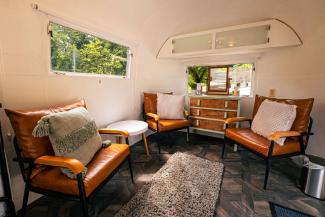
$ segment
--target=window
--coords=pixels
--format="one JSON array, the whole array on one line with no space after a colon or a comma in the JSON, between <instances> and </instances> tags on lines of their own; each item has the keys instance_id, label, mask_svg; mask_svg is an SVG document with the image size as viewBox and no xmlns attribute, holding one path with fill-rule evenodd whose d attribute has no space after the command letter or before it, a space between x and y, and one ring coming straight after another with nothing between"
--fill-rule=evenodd
<instances>
[{"instance_id":1,"label":"window","mask_svg":"<svg viewBox=\"0 0 325 217\"><path fill-rule=\"evenodd\" d=\"M74 73L81 73L94 74L118 76L126 77L128 73L129 48L125 46L82 32L51 22L50 22L49 26L51 38L51 70L55 72Z\"/></svg>"},{"instance_id":2,"label":"window","mask_svg":"<svg viewBox=\"0 0 325 217\"><path fill-rule=\"evenodd\" d=\"M209 81L209 71L219 75L215 78L220 78L220 76L226 77L228 79L228 86L224 83L218 83L218 82L214 84L218 91L222 86L223 90L226 85L229 89L229 94L233 94L237 88L237 90L240 96L250 96L252 89L252 79L254 67L254 64L250 63L246 63L242 64L235 64L223 66L193 66L188 68L188 89L190 93L194 91L197 83L200 83L202 86L202 92L207 94L207 84ZM228 72L226 76L225 72Z\"/></svg>"},{"instance_id":3,"label":"window","mask_svg":"<svg viewBox=\"0 0 325 217\"><path fill-rule=\"evenodd\" d=\"M229 92L231 93L237 88L240 96L249 96L251 95L252 85L252 76L254 68L254 64L248 63L244 64L237 64L229 66L230 87Z\"/></svg>"}]
</instances>

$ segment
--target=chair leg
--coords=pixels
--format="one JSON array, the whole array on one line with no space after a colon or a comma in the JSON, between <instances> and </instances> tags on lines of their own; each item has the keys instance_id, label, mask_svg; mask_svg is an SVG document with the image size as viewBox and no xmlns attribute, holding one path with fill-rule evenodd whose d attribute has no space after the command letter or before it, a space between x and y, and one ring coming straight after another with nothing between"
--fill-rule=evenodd
<instances>
[{"instance_id":1,"label":"chair leg","mask_svg":"<svg viewBox=\"0 0 325 217\"><path fill-rule=\"evenodd\" d=\"M132 183L134 183L133 170L132 169L131 158L132 157L128 156L128 164L131 178Z\"/></svg>"},{"instance_id":2,"label":"chair leg","mask_svg":"<svg viewBox=\"0 0 325 217\"><path fill-rule=\"evenodd\" d=\"M171 132L167 132L167 136L168 140L167 147L170 148L174 146L174 142L171 135Z\"/></svg>"},{"instance_id":3,"label":"chair leg","mask_svg":"<svg viewBox=\"0 0 325 217\"><path fill-rule=\"evenodd\" d=\"M264 186L264 190L266 190L268 179L269 174L271 167L271 160L272 159L268 158L266 160L266 169L265 173Z\"/></svg>"},{"instance_id":4,"label":"chair leg","mask_svg":"<svg viewBox=\"0 0 325 217\"><path fill-rule=\"evenodd\" d=\"M13 201L9 201L10 216L15 217L17 216L16 213L15 205L14 205Z\"/></svg>"},{"instance_id":5,"label":"chair leg","mask_svg":"<svg viewBox=\"0 0 325 217\"><path fill-rule=\"evenodd\" d=\"M224 137L222 149L221 157L223 160L225 151L226 143L226 137Z\"/></svg>"},{"instance_id":6,"label":"chair leg","mask_svg":"<svg viewBox=\"0 0 325 217\"><path fill-rule=\"evenodd\" d=\"M190 143L190 129L191 128L187 127L187 133L186 137L187 143L191 144Z\"/></svg>"},{"instance_id":7,"label":"chair leg","mask_svg":"<svg viewBox=\"0 0 325 217\"><path fill-rule=\"evenodd\" d=\"M161 146L160 141L157 140L158 150L158 154L161 154Z\"/></svg>"},{"instance_id":8,"label":"chair leg","mask_svg":"<svg viewBox=\"0 0 325 217\"><path fill-rule=\"evenodd\" d=\"M266 169L265 173L264 186L264 190L266 190L267 182L268 182L268 178L271 167L271 163L272 157L274 146L274 141L271 141L270 147L269 148L268 155L266 159Z\"/></svg>"},{"instance_id":9,"label":"chair leg","mask_svg":"<svg viewBox=\"0 0 325 217\"><path fill-rule=\"evenodd\" d=\"M82 173L79 173L77 176L79 192L80 200L82 208L83 214L84 217L88 217L88 211L87 206L86 197L84 189L84 185L83 180Z\"/></svg>"},{"instance_id":10,"label":"chair leg","mask_svg":"<svg viewBox=\"0 0 325 217\"><path fill-rule=\"evenodd\" d=\"M22 209L21 214L22 217L25 217L27 212L27 208L29 195L29 183L26 183L24 192L23 201Z\"/></svg>"}]
</instances>

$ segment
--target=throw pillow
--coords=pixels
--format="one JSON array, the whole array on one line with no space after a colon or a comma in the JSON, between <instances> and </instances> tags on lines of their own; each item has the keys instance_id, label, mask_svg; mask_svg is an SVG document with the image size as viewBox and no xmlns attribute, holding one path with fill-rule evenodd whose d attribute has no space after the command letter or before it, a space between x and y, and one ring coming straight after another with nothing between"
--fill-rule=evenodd
<instances>
[{"instance_id":1,"label":"throw pillow","mask_svg":"<svg viewBox=\"0 0 325 217\"><path fill-rule=\"evenodd\" d=\"M63 156L77 159L86 166L91 160L97 151L101 148L102 144L101 138L97 130L96 124L87 110L83 107L79 107L71 110L55 113L44 116L38 122L33 131L33 136L38 137L49 136L52 146L56 156ZM62 172L71 178L77 178L68 168L62 168ZM82 174L86 173L87 168L86 167Z\"/></svg>"},{"instance_id":2,"label":"throw pillow","mask_svg":"<svg viewBox=\"0 0 325 217\"><path fill-rule=\"evenodd\" d=\"M296 105L291 105L268 100L264 100L257 112L253 120L251 129L256 133L265 137L269 136L273 133L277 131L286 131L290 130L294 121L296 117ZM285 139L286 138L282 138L276 141L279 145L284 145Z\"/></svg>"},{"instance_id":3,"label":"throw pillow","mask_svg":"<svg viewBox=\"0 0 325 217\"><path fill-rule=\"evenodd\" d=\"M183 115L185 103L185 99L184 95L173 95L157 93L157 113L160 118L165 119L184 119L184 113Z\"/></svg>"}]
</instances>

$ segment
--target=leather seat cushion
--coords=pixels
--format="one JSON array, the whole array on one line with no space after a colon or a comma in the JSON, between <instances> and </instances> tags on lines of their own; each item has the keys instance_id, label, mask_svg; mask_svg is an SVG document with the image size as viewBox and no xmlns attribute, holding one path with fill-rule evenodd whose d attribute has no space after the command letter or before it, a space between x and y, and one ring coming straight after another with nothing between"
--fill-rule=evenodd
<instances>
[{"instance_id":1,"label":"leather seat cushion","mask_svg":"<svg viewBox=\"0 0 325 217\"><path fill-rule=\"evenodd\" d=\"M159 132L164 132L173 130L181 128L187 127L191 124L190 123L188 120L182 119L162 119L160 120L159 121ZM148 119L147 122L150 128L156 131L157 131L157 125L156 121L152 119Z\"/></svg>"},{"instance_id":2,"label":"leather seat cushion","mask_svg":"<svg viewBox=\"0 0 325 217\"><path fill-rule=\"evenodd\" d=\"M86 107L84 100L81 100L67 105L61 106L51 107L47 109L31 110L15 110L5 109L6 114L9 118L19 145L22 150L22 154L24 158L35 159L38 157L45 155L53 155L53 151L52 146L48 137L33 137L32 132L35 127L37 123L42 117L51 113L70 110L74 108L81 107Z\"/></svg>"},{"instance_id":3,"label":"leather seat cushion","mask_svg":"<svg viewBox=\"0 0 325 217\"><path fill-rule=\"evenodd\" d=\"M100 149L95 155L91 162L87 166L88 170L84 178L85 191L87 198L129 155L129 149L128 145L122 144L113 144L108 147ZM79 194L77 180L69 178L61 172L60 168L56 167L47 167L32 178L32 186L53 191L61 192L61 193L78 196Z\"/></svg>"},{"instance_id":4,"label":"leather seat cushion","mask_svg":"<svg viewBox=\"0 0 325 217\"><path fill-rule=\"evenodd\" d=\"M225 136L230 139L244 146L249 149L257 152L261 154L266 157L268 156L269 146L270 148L271 141L266 138L259 135L255 133L249 128L228 128L227 130L226 128ZM274 156L293 153L298 152L300 152L300 145L298 141L293 139L287 138L283 146L279 146L281 145L275 143L273 151L272 156Z\"/></svg>"}]
</instances>

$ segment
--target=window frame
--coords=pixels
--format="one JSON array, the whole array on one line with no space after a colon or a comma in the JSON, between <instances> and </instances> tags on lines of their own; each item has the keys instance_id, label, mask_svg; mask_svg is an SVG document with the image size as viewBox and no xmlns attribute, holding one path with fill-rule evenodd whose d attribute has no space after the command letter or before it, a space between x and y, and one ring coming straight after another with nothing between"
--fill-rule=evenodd
<instances>
[{"instance_id":1,"label":"window frame","mask_svg":"<svg viewBox=\"0 0 325 217\"><path fill-rule=\"evenodd\" d=\"M58 76L81 77L105 78L116 79L130 79L131 75L132 57L133 57L132 46L120 40L117 40L110 38L103 34L96 31L88 30L93 28L87 27L88 26L83 27L80 25L75 25L75 24L58 19L48 19L46 23L47 23L46 28L46 34L48 38L48 53L47 51L48 66L50 75L54 76ZM124 76L118 75L100 74L85 72L70 72L55 70L52 69L51 50L51 35L49 31L50 25L50 23L52 23L60 25L65 27L70 28L76 31L94 36L106 41L118 44L119 45L124 46L128 48L127 60L126 69L126 75Z\"/></svg>"}]
</instances>

